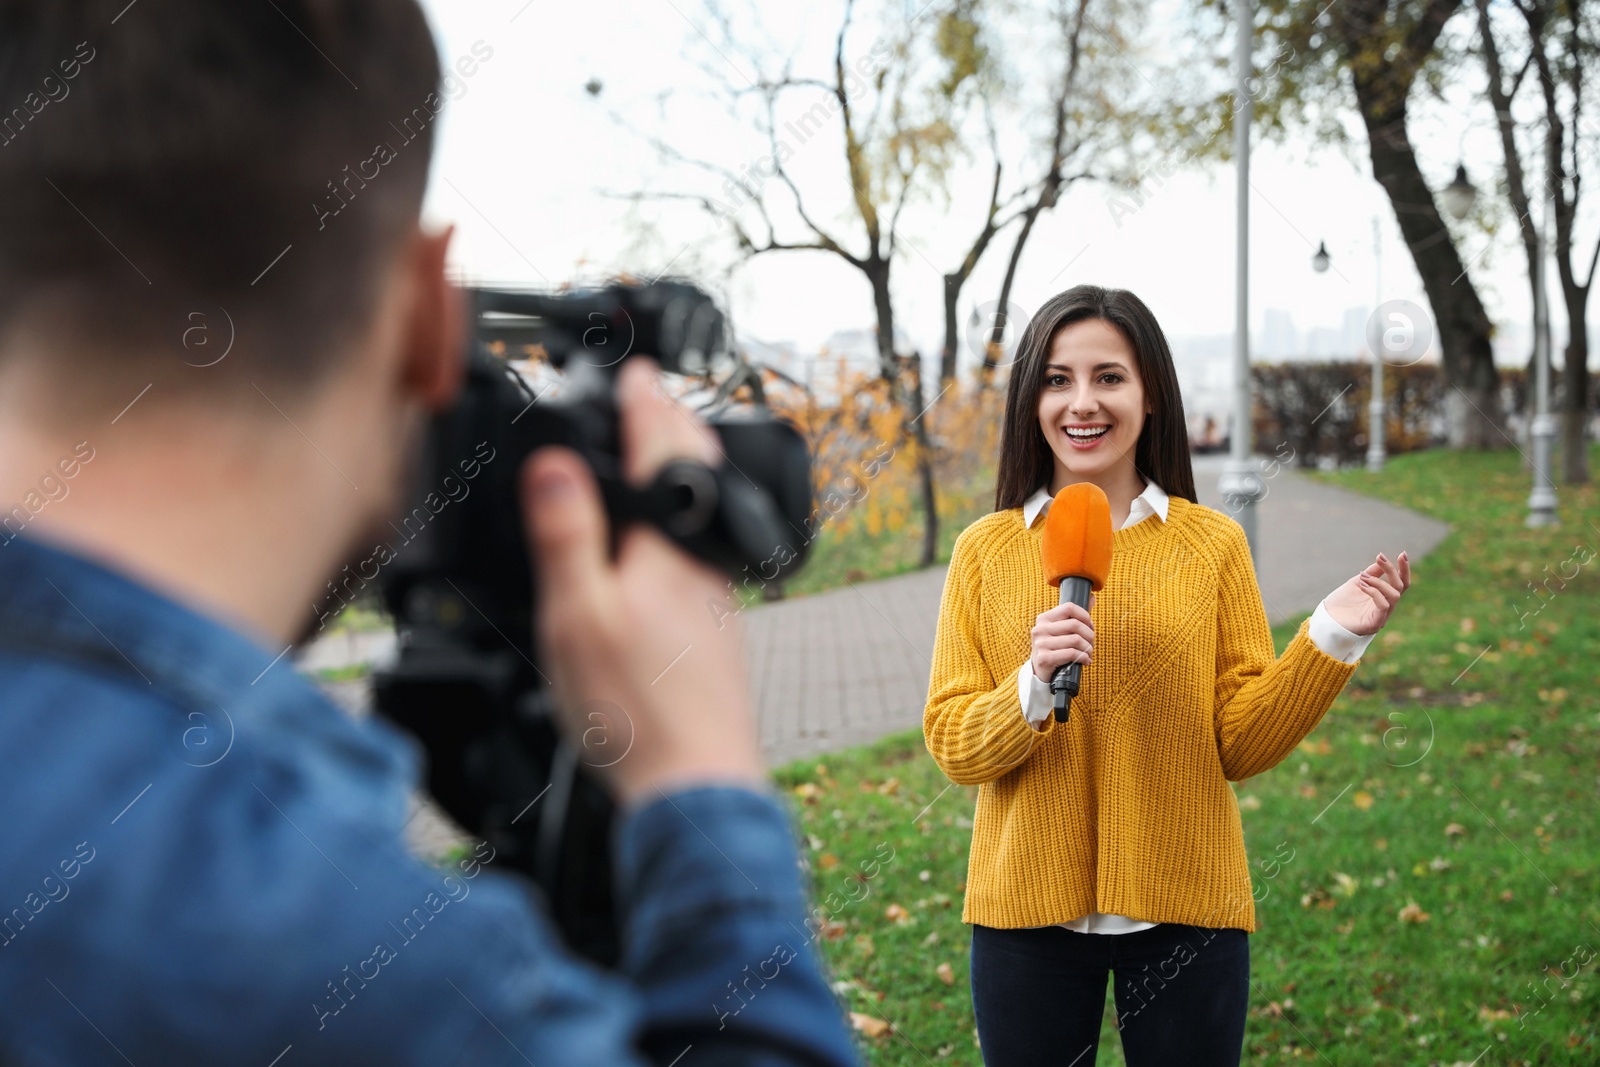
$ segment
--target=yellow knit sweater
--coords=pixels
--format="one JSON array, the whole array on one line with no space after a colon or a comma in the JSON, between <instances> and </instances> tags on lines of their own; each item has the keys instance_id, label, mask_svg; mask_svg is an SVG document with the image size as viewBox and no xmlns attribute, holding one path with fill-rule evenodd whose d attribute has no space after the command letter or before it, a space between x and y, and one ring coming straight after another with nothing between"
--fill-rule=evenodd
<instances>
[{"instance_id":1,"label":"yellow knit sweater","mask_svg":"<svg viewBox=\"0 0 1600 1067\"><path fill-rule=\"evenodd\" d=\"M1243 530L1231 517L1174 495L1165 522L1152 518L1114 533L1111 571L1094 604L1095 650L1067 722L1033 730L1019 705L1017 673L1031 655L1031 630L1037 615L1059 604L1059 592L1045 580L1041 562L1042 522L1025 529L1020 507L990 514L964 530L955 543L941 605L924 724L926 746L945 774L957 784L980 784L962 921L1002 928L1046 926L1100 911L1148 921L1256 929L1251 884L1237 803L1229 784L1277 765L1313 729L1356 668L1318 650L1303 624L1280 658L1275 651Z\"/></svg>"}]
</instances>

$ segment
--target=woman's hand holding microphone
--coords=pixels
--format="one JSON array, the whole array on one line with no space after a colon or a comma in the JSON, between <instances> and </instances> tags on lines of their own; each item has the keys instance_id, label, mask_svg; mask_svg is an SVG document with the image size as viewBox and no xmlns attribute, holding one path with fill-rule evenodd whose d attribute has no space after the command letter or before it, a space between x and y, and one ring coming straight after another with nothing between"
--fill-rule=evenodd
<instances>
[{"instance_id":1,"label":"woman's hand holding microphone","mask_svg":"<svg viewBox=\"0 0 1600 1067\"><path fill-rule=\"evenodd\" d=\"M1035 676L1042 682L1049 683L1058 667L1074 662L1093 663L1094 628L1088 609L1072 603L1066 603L1050 609L1038 615L1031 631L1032 641L1031 667ZM1090 593L1090 608L1094 602L1094 595Z\"/></svg>"}]
</instances>

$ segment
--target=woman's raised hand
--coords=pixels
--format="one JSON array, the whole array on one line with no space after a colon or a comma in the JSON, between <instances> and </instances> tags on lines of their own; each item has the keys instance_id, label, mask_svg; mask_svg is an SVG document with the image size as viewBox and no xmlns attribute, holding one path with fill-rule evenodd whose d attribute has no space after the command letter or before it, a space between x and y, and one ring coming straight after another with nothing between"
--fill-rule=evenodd
<instances>
[{"instance_id":1,"label":"woman's raised hand","mask_svg":"<svg viewBox=\"0 0 1600 1067\"><path fill-rule=\"evenodd\" d=\"M1404 592L1411 585L1411 573L1407 553L1402 550L1397 561L1391 561L1382 553L1378 554L1374 562L1326 597L1323 604L1332 619L1351 632L1363 636L1375 634L1386 622Z\"/></svg>"},{"instance_id":2,"label":"woman's raised hand","mask_svg":"<svg viewBox=\"0 0 1600 1067\"><path fill-rule=\"evenodd\" d=\"M1034 675L1042 681L1049 682L1059 666L1074 662L1092 663L1094 629L1088 609L1068 602L1038 615L1031 631L1032 641L1031 665ZM1090 593L1090 608L1094 601L1094 595Z\"/></svg>"}]
</instances>

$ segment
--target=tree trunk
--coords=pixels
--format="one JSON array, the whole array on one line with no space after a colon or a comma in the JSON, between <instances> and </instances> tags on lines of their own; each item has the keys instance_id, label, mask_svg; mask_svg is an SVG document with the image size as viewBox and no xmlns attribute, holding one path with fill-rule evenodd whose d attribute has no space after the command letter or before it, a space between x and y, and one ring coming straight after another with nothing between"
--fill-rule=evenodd
<instances>
[{"instance_id":1,"label":"tree trunk","mask_svg":"<svg viewBox=\"0 0 1600 1067\"><path fill-rule=\"evenodd\" d=\"M877 320L876 336L881 375L888 384L891 404L898 408L905 419L904 430L916 440L925 522L925 535L920 561L920 566L931 566L936 558L938 520L931 457L924 419L920 354L913 354L916 364L908 375L902 375L894 349L894 313L889 291L890 260L875 256L865 262L864 270L872 286Z\"/></svg>"},{"instance_id":2,"label":"tree trunk","mask_svg":"<svg viewBox=\"0 0 1600 1067\"><path fill-rule=\"evenodd\" d=\"M980 393L988 388L997 365L997 358L1005 331L1010 325L1008 311L1010 304L1009 300L1020 258L1033 226L1044 205L1041 198L1024 213L1022 226L1015 240L1003 280L989 343L985 347L983 362L979 375L978 386Z\"/></svg>"},{"instance_id":3,"label":"tree trunk","mask_svg":"<svg viewBox=\"0 0 1600 1067\"><path fill-rule=\"evenodd\" d=\"M1451 448L1498 448L1507 445L1498 392L1499 376L1493 362L1489 320L1435 204L1433 194L1422 175L1406 127L1406 110L1402 105L1386 117L1378 113L1378 101L1357 82L1356 93L1369 138L1374 177L1383 186L1396 212L1397 220L1432 307L1441 348L1444 377L1451 390L1446 395L1447 431Z\"/></svg>"},{"instance_id":4,"label":"tree trunk","mask_svg":"<svg viewBox=\"0 0 1600 1067\"><path fill-rule=\"evenodd\" d=\"M934 457L927 430L926 410L922 410L911 421L909 427L917 443L917 464L925 519L923 540L919 564L922 568L932 566L937 560L939 521L935 491ZM910 376L916 387L916 393L921 394L922 361L919 353L913 352Z\"/></svg>"},{"instance_id":5,"label":"tree trunk","mask_svg":"<svg viewBox=\"0 0 1600 1067\"><path fill-rule=\"evenodd\" d=\"M1563 372L1564 395L1561 416L1560 434L1563 483L1570 485L1584 485L1590 481L1587 452L1588 394L1588 347L1586 309L1589 287L1569 290L1565 293L1569 325L1569 340L1565 350L1565 366Z\"/></svg>"},{"instance_id":6,"label":"tree trunk","mask_svg":"<svg viewBox=\"0 0 1600 1067\"><path fill-rule=\"evenodd\" d=\"M961 272L943 275L944 319L944 343L941 356L939 385L942 390L954 382L957 375L957 364L959 345L957 307L961 290L967 276Z\"/></svg>"},{"instance_id":7,"label":"tree trunk","mask_svg":"<svg viewBox=\"0 0 1600 1067\"><path fill-rule=\"evenodd\" d=\"M894 351L894 315L889 286L890 280L890 261L875 256L865 262L863 269L872 287L876 320L876 342L880 376L890 387L891 401L898 403L899 382L898 365Z\"/></svg>"},{"instance_id":8,"label":"tree trunk","mask_svg":"<svg viewBox=\"0 0 1600 1067\"><path fill-rule=\"evenodd\" d=\"M1518 86L1507 87L1497 41L1494 35L1488 0L1475 0L1484 60L1488 77L1487 90L1494 112L1504 160L1507 191L1512 209L1515 214L1528 268L1531 308L1537 305L1539 294L1534 283L1539 246L1522 163L1515 139L1516 124L1511 111L1511 97ZM1532 384L1536 371L1537 342L1529 358L1526 381ZM1531 447L1523 450L1523 467L1531 469ZM1526 395L1531 399L1534 394L1530 389ZM1527 413L1531 424L1531 404ZM1525 435L1524 442L1531 444L1530 438Z\"/></svg>"}]
</instances>

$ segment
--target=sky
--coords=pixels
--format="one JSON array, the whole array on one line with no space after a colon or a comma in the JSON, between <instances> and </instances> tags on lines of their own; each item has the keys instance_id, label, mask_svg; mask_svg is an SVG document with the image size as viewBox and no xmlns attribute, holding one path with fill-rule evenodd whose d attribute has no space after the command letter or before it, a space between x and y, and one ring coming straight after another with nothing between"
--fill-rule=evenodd
<instances>
[{"instance_id":1,"label":"sky","mask_svg":"<svg viewBox=\"0 0 1600 1067\"><path fill-rule=\"evenodd\" d=\"M679 202L630 203L629 192L710 188L691 168L665 166L646 141L608 116L611 109L682 149L738 169L760 151L703 98L710 68L735 83L753 73L739 55L717 50L705 12L694 0L599 0L563 6L540 0L425 1L445 61L459 72L449 87L425 218L457 226L453 265L467 282L547 287L602 279L616 272L711 274L726 261L728 244L713 219ZM1090 282L1133 289L1152 309L1183 358L1181 339L1230 334L1234 322L1235 178L1231 164L1191 165L1143 193L1143 204L1130 211L1127 194L1082 181L1038 225L1023 258L1013 299L1026 311L1073 283ZM1286 310L1300 333L1343 329L1348 309L1372 307L1376 299L1427 302L1359 137L1347 148L1323 147L1303 136L1288 144L1258 144L1251 163L1251 330L1260 335L1266 308ZM762 256L738 268L723 296L741 337L813 350L837 332L872 328L870 290L859 273L827 252L785 252ZM907 210L904 253L894 265L897 314L908 339L927 354L942 344L941 280L978 222L972 193L983 174L970 166L954 176L954 206L926 203ZM1492 196L1499 150L1486 113L1431 107L1412 123L1425 173L1442 186L1462 158L1483 196ZM1461 246L1492 319L1514 332L1530 318L1525 262L1505 216L1499 238L1468 230ZM810 210L836 232L852 232L837 172L840 138L835 126L797 145L791 165L804 189L818 189ZM830 6L756 3L760 32L806 61L826 54L836 23ZM962 310L997 297L1010 239L1002 234L967 286ZM1326 242L1333 268L1318 275L1310 262L1319 242ZM590 78L604 85L598 99L584 90ZM854 49L864 54L873 40L864 31Z\"/></svg>"}]
</instances>

